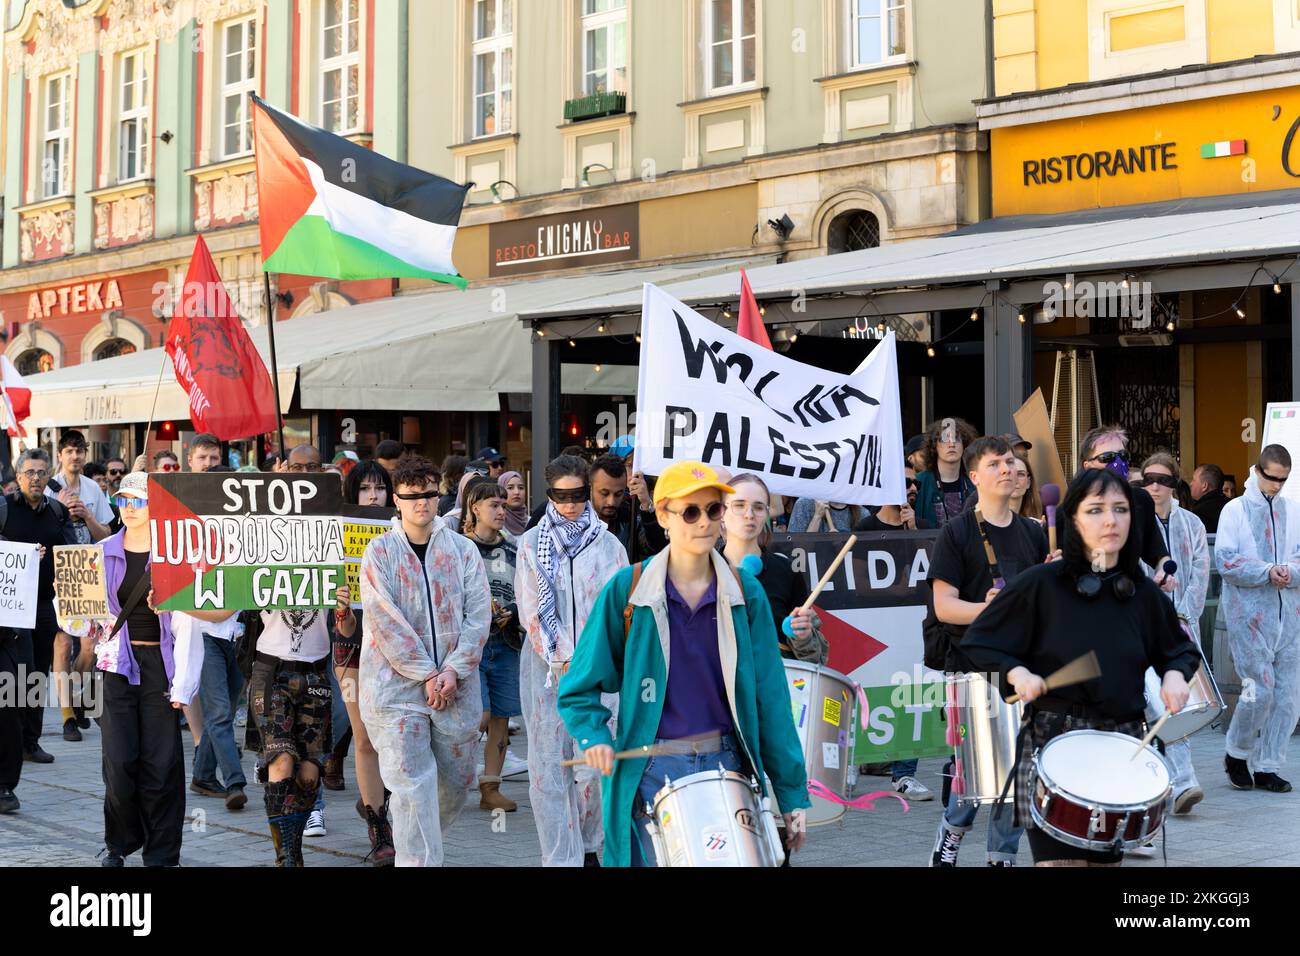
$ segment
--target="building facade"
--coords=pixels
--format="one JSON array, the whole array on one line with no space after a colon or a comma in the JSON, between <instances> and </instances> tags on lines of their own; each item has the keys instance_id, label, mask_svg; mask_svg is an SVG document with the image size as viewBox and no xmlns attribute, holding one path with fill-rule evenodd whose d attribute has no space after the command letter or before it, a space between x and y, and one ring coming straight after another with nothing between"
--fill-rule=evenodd
<instances>
[{"instance_id":1,"label":"building facade","mask_svg":"<svg viewBox=\"0 0 1300 956\"><path fill-rule=\"evenodd\" d=\"M989 134L992 159L992 209L996 216L1097 218L1243 206L1286 200L1300 183L1300 157L1294 150L1300 125L1300 4L1282 0L993 0L995 96L978 104L980 128ZM1210 277L1153 297L1156 314L1036 313L1035 382L1048 393L1065 388L1072 368L1084 369L1085 384L1071 417L1116 419L1130 426L1140 453L1172 448L1187 472L1198 462L1215 462L1242 480L1258 453L1266 402L1291 400L1294 363L1291 338L1295 272L1269 267L1248 280L1217 285ZM1120 272L1125 290L1161 277L1136 267ZM1052 339L1073 341L1068 353L1042 346ZM1059 276L1058 287L1067 288L1071 277Z\"/></svg>"}]
</instances>

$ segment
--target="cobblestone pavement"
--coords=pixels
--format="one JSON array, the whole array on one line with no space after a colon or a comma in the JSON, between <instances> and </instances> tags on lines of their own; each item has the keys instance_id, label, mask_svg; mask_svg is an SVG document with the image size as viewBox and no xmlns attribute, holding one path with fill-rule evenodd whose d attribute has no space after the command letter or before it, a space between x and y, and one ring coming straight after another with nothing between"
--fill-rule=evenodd
<instances>
[{"instance_id":1,"label":"cobblestone pavement","mask_svg":"<svg viewBox=\"0 0 1300 956\"><path fill-rule=\"evenodd\" d=\"M91 866L102 847L103 818L99 728L93 725L78 744L62 741L58 711L47 711L43 746L57 758L52 765L25 764L17 793L23 803L19 813L0 817L0 866ZM1166 849L1170 866L1300 866L1300 791L1282 795L1231 790L1222 769L1223 735L1208 729L1192 739L1195 762L1207 798L1189 816L1173 818L1167 828ZM906 814L895 800L881 800L872 811L850 810L838 821L811 829L806 847L796 858L796 866L926 866L940 814L937 796L942 759L922 760L918 777L937 793L934 801L914 803ZM243 811L228 812L221 800L187 793L188 826L181 861L185 866L259 866L274 863L262 805L262 788L254 782L248 788L249 804ZM541 859L529 804L526 775L505 781L502 792L520 803L519 812L494 816L478 809L478 791L470 792L464 812L446 837L446 862L453 866L538 866ZM354 809L357 793L350 759L346 768L347 789L326 794L326 837L304 840L308 866L363 866L369 847L364 826ZM982 811L962 847L961 866L983 866L987 813ZM1127 857L1125 866L1163 866L1158 844L1154 854ZM858 794L889 787L886 777L861 777ZM521 734L512 737L511 750L523 757L527 739ZM1300 765L1300 738L1293 738L1290 748L1291 766ZM187 772L192 765L192 741L186 732ZM1022 843L1020 864L1031 863L1027 847ZM251 757L245 757L246 774L253 780ZM141 864L137 853L127 865Z\"/></svg>"}]
</instances>

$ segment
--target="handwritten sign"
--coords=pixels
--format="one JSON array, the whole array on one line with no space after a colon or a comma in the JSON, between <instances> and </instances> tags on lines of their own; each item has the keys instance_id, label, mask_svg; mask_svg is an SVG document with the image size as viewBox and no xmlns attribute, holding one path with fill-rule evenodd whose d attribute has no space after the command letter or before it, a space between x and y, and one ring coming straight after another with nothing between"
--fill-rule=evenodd
<instances>
[{"instance_id":1,"label":"handwritten sign","mask_svg":"<svg viewBox=\"0 0 1300 956\"><path fill-rule=\"evenodd\" d=\"M0 541L0 626L29 629L35 627L36 599L39 582L39 546L31 544Z\"/></svg>"},{"instance_id":2,"label":"handwritten sign","mask_svg":"<svg viewBox=\"0 0 1300 956\"><path fill-rule=\"evenodd\" d=\"M56 595L56 615L59 620L112 620L114 616L108 606L104 567L104 553L102 545L57 546L53 548L54 580Z\"/></svg>"}]
</instances>

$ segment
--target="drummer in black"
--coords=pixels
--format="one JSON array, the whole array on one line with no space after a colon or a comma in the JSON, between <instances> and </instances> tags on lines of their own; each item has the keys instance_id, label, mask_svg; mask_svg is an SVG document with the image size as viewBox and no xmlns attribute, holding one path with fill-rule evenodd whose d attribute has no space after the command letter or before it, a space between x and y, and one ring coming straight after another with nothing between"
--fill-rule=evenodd
<instances>
[{"instance_id":1,"label":"drummer in black","mask_svg":"<svg viewBox=\"0 0 1300 956\"><path fill-rule=\"evenodd\" d=\"M1029 806L1033 784L1032 754L1053 738L1073 730L1096 729L1143 737L1144 672L1150 666L1163 676L1161 696L1169 712L1178 713L1188 700L1188 683L1200 662L1198 650L1181 629L1172 605L1138 568L1138 545L1130 531L1134 515L1132 490L1126 481L1108 469L1082 471L1070 484L1063 503L1063 560L1029 569L1001 591L965 632L961 649L979 669L1000 674L1004 696L1016 693L1030 705L1021 735L1016 780L1016 810L1019 824L1025 825L1036 864L1057 866L1118 865L1122 851L1097 852L1072 847L1033 827ZM1096 652L1102 676L1080 684L1047 691L1044 678L1089 651Z\"/></svg>"},{"instance_id":2,"label":"drummer in black","mask_svg":"<svg viewBox=\"0 0 1300 956\"><path fill-rule=\"evenodd\" d=\"M985 611L1002 585L1049 558L1047 537L1038 523L1013 512L1010 505L1015 486L1015 455L1012 445L1003 437L985 436L971 443L965 453L963 467L977 494L977 504L949 520L934 545L929 576L933 594L935 618L943 633L945 673L960 674L977 670L964 655L961 642L969 624ZM962 804L956 788L945 799L946 805L931 854L930 866L955 867L961 842L974 823L979 806ZM1010 807L994 806L988 832L987 863L991 866L1014 866L1022 830L1014 824ZM951 773L954 764L951 760L945 773ZM990 548L996 563L990 561Z\"/></svg>"}]
</instances>

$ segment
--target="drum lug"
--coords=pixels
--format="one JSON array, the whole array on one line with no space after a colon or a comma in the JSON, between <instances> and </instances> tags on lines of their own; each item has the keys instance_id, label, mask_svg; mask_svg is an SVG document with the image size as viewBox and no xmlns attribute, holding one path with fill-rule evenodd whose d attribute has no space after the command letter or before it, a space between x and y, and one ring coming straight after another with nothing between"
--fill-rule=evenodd
<instances>
[{"instance_id":1,"label":"drum lug","mask_svg":"<svg viewBox=\"0 0 1300 956\"><path fill-rule=\"evenodd\" d=\"M1149 812L1143 813L1140 837L1144 841L1150 832L1150 816Z\"/></svg>"},{"instance_id":2,"label":"drum lug","mask_svg":"<svg viewBox=\"0 0 1300 956\"><path fill-rule=\"evenodd\" d=\"M1122 815L1116 827L1115 836L1112 844L1117 848L1122 847L1125 841L1125 835L1127 831L1129 823L1132 817L1132 812L1127 812Z\"/></svg>"}]
</instances>

